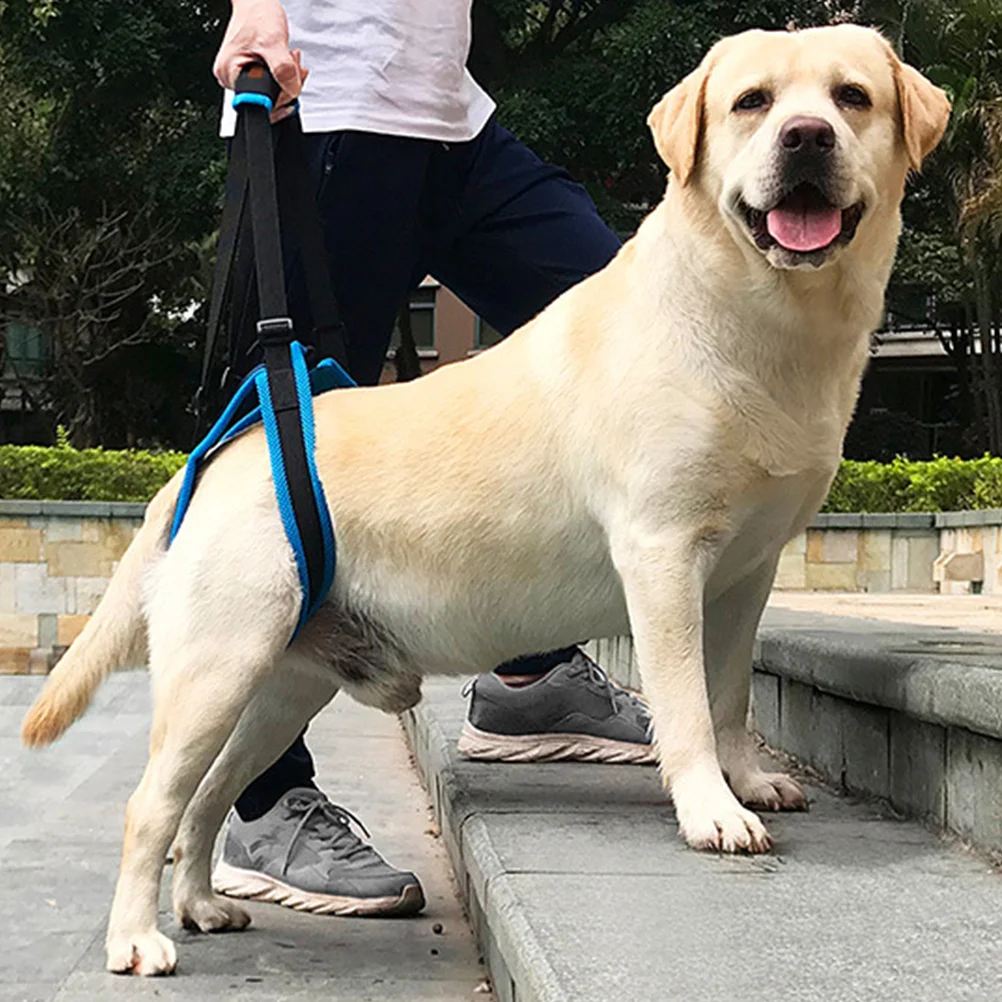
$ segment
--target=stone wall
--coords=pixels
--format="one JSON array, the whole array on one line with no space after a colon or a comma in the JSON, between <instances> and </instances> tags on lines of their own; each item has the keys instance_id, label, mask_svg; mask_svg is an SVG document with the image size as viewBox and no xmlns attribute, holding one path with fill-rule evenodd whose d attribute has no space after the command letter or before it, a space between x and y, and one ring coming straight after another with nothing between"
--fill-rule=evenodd
<instances>
[{"instance_id":1,"label":"stone wall","mask_svg":"<svg viewBox=\"0 0 1002 1002\"><path fill-rule=\"evenodd\" d=\"M109 578L140 525L145 505L126 503L13 501L0 501L0 674L46 673L81 630L106 589Z\"/></svg>"},{"instance_id":2,"label":"stone wall","mask_svg":"<svg viewBox=\"0 0 1002 1002\"><path fill-rule=\"evenodd\" d=\"M945 594L964 594L969 593L1002 594L1002 509L977 511L943 513L936 516L940 551L934 566L934 576L940 591Z\"/></svg>"},{"instance_id":3,"label":"stone wall","mask_svg":"<svg viewBox=\"0 0 1002 1002\"><path fill-rule=\"evenodd\" d=\"M787 544L781 556L775 586L782 590L873 592L933 592L937 590L932 568L939 554L939 544L934 515L925 513L898 514L818 514L810 528Z\"/></svg>"},{"instance_id":4,"label":"stone wall","mask_svg":"<svg viewBox=\"0 0 1002 1002\"><path fill-rule=\"evenodd\" d=\"M97 604L117 563L140 525L145 505L132 503L0 501L0 673L46 673L81 629ZM775 586L783 590L886 592L1002 593L1002 510L936 514L820 514L808 529L783 548ZM619 661L618 640L603 641L603 660Z\"/></svg>"}]
</instances>

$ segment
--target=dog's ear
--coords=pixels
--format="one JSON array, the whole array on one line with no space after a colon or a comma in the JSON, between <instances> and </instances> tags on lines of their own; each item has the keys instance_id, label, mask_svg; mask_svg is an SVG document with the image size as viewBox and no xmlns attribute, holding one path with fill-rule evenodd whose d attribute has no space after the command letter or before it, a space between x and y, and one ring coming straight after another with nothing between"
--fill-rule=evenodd
<instances>
[{"instance_id":1,"label":"dog's ear","mask_svg":"<svg viewBox=\"0 0 1002 1002\"><path fill-rule=\"evenodd\" d=\"M904 141L910 164L915 171L919 170L926 156L935 148L942 138L948 124L951 107L946 93L909 65L902 62L894 55L893 60L893 69L900 110Z\"/></svg>"},{"instance_id":2,"label":"dog's ear","mask_svg":"<svg viewBox=\"0 0 1002 1002\"><path fill-rule=\"evenodd\" d=\"M705 88L708 75L708 66L706 60L661 99L648 116L647 123L651 130L657 151L681 185L686 185L696 165L703 125Z\"/></svg>"}]
</instances>

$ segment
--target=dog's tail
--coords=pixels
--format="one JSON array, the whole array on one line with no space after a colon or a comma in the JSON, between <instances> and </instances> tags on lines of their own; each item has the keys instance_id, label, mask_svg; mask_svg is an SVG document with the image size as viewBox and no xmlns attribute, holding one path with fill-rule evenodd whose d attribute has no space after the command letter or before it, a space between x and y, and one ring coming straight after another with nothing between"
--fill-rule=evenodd
<instances>
[{"instance_id":1,"label":"dog's tail","mask_svg":"<svg viewBox=\"0 0 1002 1002\"><path fill-rule=\"evenodd\" d=\"M140 530L123 556L93 616L52 671L45 685L23 721L21 735L24 745L34 747L48 745L62 735L89 705L95 692L106 676L121 666L143 663L147 652L147 639L141 599L143 572L165 549L181 481L180 472L151 501Z\"/></svg>"}]
</instances>

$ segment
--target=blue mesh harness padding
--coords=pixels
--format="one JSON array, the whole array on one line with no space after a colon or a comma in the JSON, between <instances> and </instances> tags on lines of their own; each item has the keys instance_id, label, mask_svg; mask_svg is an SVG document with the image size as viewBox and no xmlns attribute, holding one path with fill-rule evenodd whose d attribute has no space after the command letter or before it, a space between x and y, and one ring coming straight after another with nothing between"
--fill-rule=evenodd
<instances>
[{"instance_id":1,"label":"blue mesh harness padding","mask_svg":"<svg viewBox=\"0 0 1002 1002\"><path fill-rule=\"evenodd\" d=\"M285 532L293 551L303 596L298 623L293 638L319 606L332 586L336 563L336 548L332 523L323 488L315 466L315 436L312 396L332 389L356 386L349 375L332 359L324 359L311 372L307 372L304 348L297 342L292 342L289 349L296 385L301 426L313 496L319 516L323 538L323 576L319 589L311 588L306 553L294 510L266 368L260 364L246 377L214 426L190 454L176 506L168 545L173 542L180 528L193 496L198 477L206 461L214 451L259 422L263 422L277 503ZM260 404L238 420L233 420L244 403L254 393Z\"/></svg>"}]
</instances>

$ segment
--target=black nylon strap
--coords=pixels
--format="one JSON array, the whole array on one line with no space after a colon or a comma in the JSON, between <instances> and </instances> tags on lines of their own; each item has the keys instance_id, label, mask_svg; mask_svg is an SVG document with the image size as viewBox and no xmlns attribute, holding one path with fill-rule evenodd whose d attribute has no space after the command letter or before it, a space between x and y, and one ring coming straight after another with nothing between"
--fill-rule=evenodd
<instances>
[{"instance_id":1,"label":"black nylon strap","mask_svg":"<svg viewBox=\"0 0 1002 1002\"><path fill-rule=\"evenodd\" d=\"M332 286L327 259L327 252L311 181L307 170L301 123L298 115L292 115L275 128L278 133L276 162L280 212L284 224L292 230L297 240L314 327L315 344L321 357L331 357L347 370L346 334Z\"/></svg>"},{"instance_id":2,"label":"black nylon strap","mask_svg":"<svg viewBox=\"0 0 1002 1002\"><path fill-rule=\"evenodd\" d=\"M224 223L235 227L220 242L226 252L226 261L217 261L217 286L214 292L212 313L218 325L223 310L216 300L225 297L235 262L247 240L239 224L245 211L250 217L260 317L257 330L265 365L270 396L275 413L282 460L294 515L306 559L309 593L303 600L308 603L322 590L324 579L324 536L310 475L299 407L312 405L311 401L300 402L289 348L296 335L288 318L272 130L267 109L255 104L241 107L231 153L233 188L227 195L242 204L239 211L224 212ZM243 270L248 279L238 308L246 308L252 288L248 269ZM220 282L220 267L227 267Z\"/></svg>"},{"instance_id":3,"label":"black nylon strap","mask_svg":"<svg viewBox=\"0 0 1002 1002\"><path fill-rule=\"evenodd\" d=\"M272 144L272 128L267 110L261 106L251 105L240 110L238 118L242 120L237 129L236 144L243 143L249 191L248 198L253 235L259 306L262 319L285 317L288 313L282 253L274 156Z\"/></svg>"},{"instance_id":4,"label":"black nylon strap","mask_svg":"<svg viewBox=\"0 0 1002 1002\"><path fill-rule=\"evenodd\" d=\"M289 344L265 343L263 350L270 394L275 414L286 477L295 520L300 534L306 559L310 596L316 596L322 587L324 574L323 558L324 548L322 526L314 495L307 461L294 374L291 364Z\"/></svg>"},{"instance_id":5,"label":"black nylon strap","mask_svg":"<svg viewBox=\"0 0 1002 1002\"><path fill-rule=\"evenodd\" d=\"M196 413L200 406L202 395L206 390L217 335L223 320L224 306L229 305L233 297L233 276L240 271L234 266L237 246L244 228L244 211L246 203L247 185L246 170L241 148L239 156L232 148L226 182L225 195L212 286L212 291L200 383L196 399Z\"/></svg>"},{"instance_id":6,"label":"black nylon strap","mask_svg":"<svg viewBox=\"0 0 1002 1002\"><path fill-rule=\"evenodd\" d=\"M249 371L258 342L252 331L259 311L256 284L254 280L256 235L252 233L251 213L248 206L248 164L249 130L238 125L237 136L231 141L226 188L199 389L195 399L196 418L200 418L220 329L227 328L226 367L219 385L226 385L232 375L240 377ZM276 126L270 126L269 143L274 136L274 172L277 185L279 217L288 237L291 233L298 245L314 327L311 340L321 357L332 357L347 371L346 333L331 285L326 246L315 201L311 196L314 186L307 171L302 129L298 115L292 115ZM258 115L258 134L265 109L242 109L238 119Z\"/></svg>"}]
</instances>

